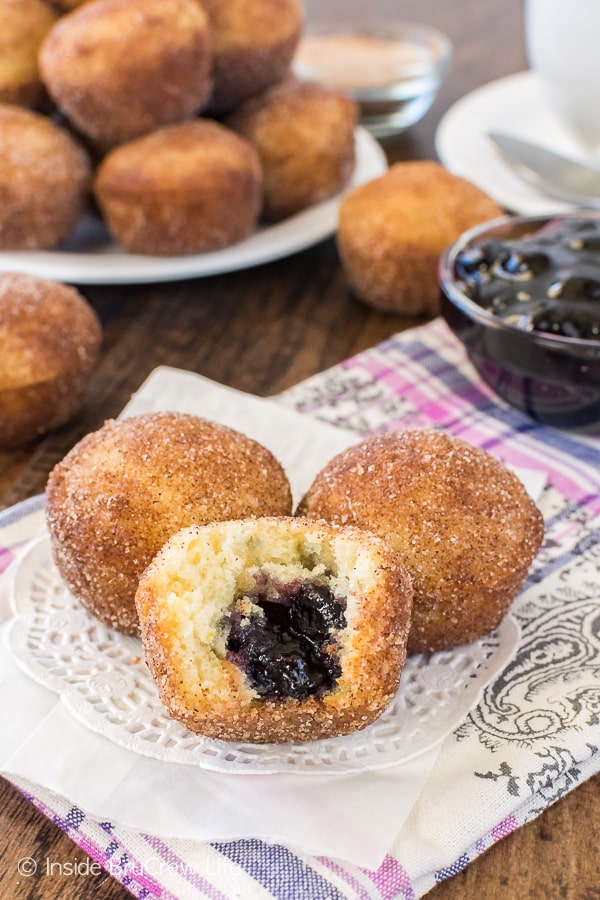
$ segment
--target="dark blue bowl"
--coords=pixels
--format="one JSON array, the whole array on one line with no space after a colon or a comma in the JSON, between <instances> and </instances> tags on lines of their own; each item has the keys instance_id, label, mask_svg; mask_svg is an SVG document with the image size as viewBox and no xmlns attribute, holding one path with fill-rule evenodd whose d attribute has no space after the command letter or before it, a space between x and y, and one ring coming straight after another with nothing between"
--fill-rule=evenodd
<instances>
[{"instance_id":1,"label":"dark blue bowl","mask_svg":"<svg viewBox=\"0 0 600 900\"><path fill-rule=\"evenodd\" d=\"M464 345L471 361L483 379L500 397L538 422L554 427L600 434L600 340L570 337L523 329L482 307L465 293L464 282L456 274L456 262L460 254L489 240L505 240L533 233L552 221L597 218L595 214L587 211L541 217L512 216L494 220L467 231L441 256L439 276L442 293L441 313L451 329ZM597 263L600 275L600 250Z\"/></svg>"}]
</instances>

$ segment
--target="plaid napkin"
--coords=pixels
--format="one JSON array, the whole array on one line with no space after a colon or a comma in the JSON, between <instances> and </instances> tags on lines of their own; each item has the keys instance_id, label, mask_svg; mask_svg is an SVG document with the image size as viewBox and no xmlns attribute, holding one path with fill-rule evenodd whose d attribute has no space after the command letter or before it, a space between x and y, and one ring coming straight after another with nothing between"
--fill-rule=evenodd
<instances>
[{"instance_id":1,"label":"plaid napkin","mask_svg":"<svg viewBox=\"0 0 600 900\"><path fill-rule=\"evenodd\" d=\"M38 786L18 783L31 801L138 898L275 898L289 900L360 898L416 898L461 869L493 843L531 819L600 768L599 716L600 672L598 661L600 622L600 441L540 427L498 400L477 377L460 346L441 320L395 337L303 383L276 399L302 412L364 434L406 427L439 427L482 447L512 465L538 470L547 477L540 505L546 521L546 540L514 609L523 634L517 654L458 730L445 741L428 782L392 848L376 872L330 858L311 856L257 839L207 843L162 839L129 831L113 823L95 821L67 801ZM0 516L0 571L9 566L14 552L31 531L29 523L40 514L41 498L34 498Z\"/></svg>"}]
</instances>

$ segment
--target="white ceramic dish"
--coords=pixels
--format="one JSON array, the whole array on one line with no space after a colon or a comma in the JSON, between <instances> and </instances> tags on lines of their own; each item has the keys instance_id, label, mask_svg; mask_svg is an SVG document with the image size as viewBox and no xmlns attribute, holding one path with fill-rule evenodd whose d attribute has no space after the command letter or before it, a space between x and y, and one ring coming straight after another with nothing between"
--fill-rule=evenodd
<instances>
[{"instance_id":1,"label":"white ceramic dish","mask_svg":"<svg viewBox=\"0 0 600 900\"><path fill-rule=\"evenodd\" d=\"M436 134L436 150L441 162L452 172L471 180L509 211L527 215L543 215L575 208L570 205L545 196L523 182L506 165L485 136L489 130L503 131L585 162L583 151L552 112L545 100L539 77L530 70L497 80L481 87L461 99L449 109L440 122Z\"/></svg>"},{"instance_id":2,"label":"white ceramic dish","mask_svg":"<svg viewBox=\"0 0 600 900\"><path fill-rule=\"evenodd\" d=\"M17 271L74 284L121 284L158 282L207 276L247 268L290 255L317 243L333 234L337 225L337 217L343 192L280 223L259 229L244 241L219 251L190 256L170 257L157 257L127 254L110 240L102 223L90 218L82 220L74 236L60 250L42 251L0 251L0 272ZM387 167L386 157L381 147L367 131L359 127L356 131L356 169L347 190L383 174Z\"/></svg>"}]
</instances>

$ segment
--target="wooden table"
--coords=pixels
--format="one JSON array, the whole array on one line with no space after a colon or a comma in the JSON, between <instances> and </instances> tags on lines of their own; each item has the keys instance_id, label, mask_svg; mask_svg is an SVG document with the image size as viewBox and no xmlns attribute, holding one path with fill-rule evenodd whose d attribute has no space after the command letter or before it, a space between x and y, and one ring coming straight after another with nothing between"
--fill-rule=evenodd
<instances>
[{"instance_id":1,"label":"wooden table","mask_svg":"<svg viewBox=\"0 0 600 900\"><path fill-rule=\"evenodd\" d=\"M78 420L23 451L0 455L0 506L7 506L43 490L49 470L83 434L100 426L105 418L116 415L152 369L161 364L192 370L225 384L263 396L276 393L416 322L377 314L355 300L348 289L332 239L295 256L243 272L183 282L129 287L84 288L83 292L100 315L106 332L102 359L91 382L87 405ZM600 778L591 779L530 824L503 840L462 872L430 893L439 900L482 897L486 900L560 897L576 900L600 898ZM525 68L521 0L453 0L404 0L399 9L404 18L436 25L454 41L455 51L451 71L434 107L409 133L385 144L390 161L435 157L434 134L441 115L455 100L488 81ZM0 897L15 900L87 900L115 900L132 896L107 874L67 878L42 874L29 878L19 877L16 864L21 857L47 858L58 863L86 859L86 855L7 783L0 779Z\"/></svg>"}]
</instances>

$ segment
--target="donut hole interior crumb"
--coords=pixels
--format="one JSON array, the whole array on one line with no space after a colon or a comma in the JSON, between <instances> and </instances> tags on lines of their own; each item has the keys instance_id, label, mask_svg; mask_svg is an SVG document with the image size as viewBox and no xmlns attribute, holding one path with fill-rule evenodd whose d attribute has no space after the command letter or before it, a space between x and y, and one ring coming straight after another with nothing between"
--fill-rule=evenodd
<instances>
[{"instance_id":1,"label":"donut hole interior crumb","mask_svg":"<svg viewBox=\"0 0 600 900\"><path fill-rule=\"evenodd\" d=\"M218 698L234 690L251 700L317 697L336 689L345 653L349 652L356 613L356 598L368 590L376 576L371 559L354 542L286 528L262 528L260 536L251 521L231 529L226 522L215 528L187 529L187 540L173 542L153 576L155 596L161 598L156 613L169 639L169 653L185 684L186 692L206 698L208 692ZM284 644L290 640L293 659L287 658ZM287 667L290 678L278 671Z\"/></svg>"}]
</instances>

